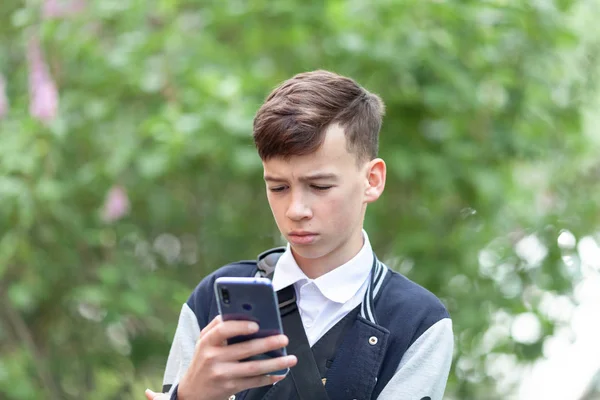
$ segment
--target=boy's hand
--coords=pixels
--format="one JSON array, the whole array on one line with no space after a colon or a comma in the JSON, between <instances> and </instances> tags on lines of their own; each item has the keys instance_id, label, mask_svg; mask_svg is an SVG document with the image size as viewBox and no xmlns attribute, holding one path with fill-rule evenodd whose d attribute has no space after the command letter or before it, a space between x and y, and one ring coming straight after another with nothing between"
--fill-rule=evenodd
<instances>
[{"instance_id":1,"label":"boy's hand","mask_svg":"<svg viewBox=\"0 0 600 400\"><path fill-rule=\"evenodd\" d=\"M281 380L286 376L267 376L264 374L292 367L297 363L296 357L292 355L267 360L239 362L240 360L284 347L288 344L288 338L284 335L273 336L230 345L225 344L227 339L256 332L259 328L256 324L245 321L222 321L219 315L201 331L192 361L187 371L179 383L178 392L178 400L222 400L233 394L248 389L272 384Z\"/></svg>"}]
</instances>

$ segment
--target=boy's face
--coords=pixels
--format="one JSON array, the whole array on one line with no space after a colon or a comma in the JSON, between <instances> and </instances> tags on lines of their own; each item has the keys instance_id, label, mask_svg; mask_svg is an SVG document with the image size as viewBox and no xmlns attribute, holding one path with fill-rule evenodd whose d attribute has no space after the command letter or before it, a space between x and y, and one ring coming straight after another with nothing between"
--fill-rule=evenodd
<instances>
[{"instance_id":1,"label":"boy's face","mask_svg":"<svg viewBox=\"0 0 600 400\"><path fill-rule=\"evenodd\" d=\"M383 190L385 179L385 165L380 158L357 165L356 155L347 151L346 140L343 129L335 124L328 129L322 146L314 153L285 159L278 157L263 162L268 201L279 229L290 244L295 258L300 266L312 265L329 270L346 262L354 256L363 245L362 234L363 219L367 204L377 199Z\"/></svg>"}]
</instances>

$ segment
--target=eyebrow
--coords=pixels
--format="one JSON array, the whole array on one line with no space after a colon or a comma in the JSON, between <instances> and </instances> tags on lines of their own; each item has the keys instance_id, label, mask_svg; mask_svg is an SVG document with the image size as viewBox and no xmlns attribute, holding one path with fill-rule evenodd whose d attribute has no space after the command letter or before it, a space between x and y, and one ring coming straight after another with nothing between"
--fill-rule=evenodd
<instances>
[{"instance_id":1,"label":"eyebrow","mask_svg":"<svg viewBox=\"0 0 600 400\"><path fill-rule=\"evenodd\" d=\"M328 180L337 181L339 177L335 174L331 173L316 173L314 174L310 174L299 178L300 181L307 181L324 180ZM264 175L264 180L267 182L285 182L286 180L282 178L277 177L268 175Z\"/></svg>"}]
</instances>

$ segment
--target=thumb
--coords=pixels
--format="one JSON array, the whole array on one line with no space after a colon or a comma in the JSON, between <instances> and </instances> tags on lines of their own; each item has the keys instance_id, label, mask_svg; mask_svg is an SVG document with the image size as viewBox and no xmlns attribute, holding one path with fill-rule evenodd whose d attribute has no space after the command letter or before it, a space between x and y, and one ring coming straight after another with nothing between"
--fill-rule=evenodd
<instances>
[{"instance_id":1,"label":"thumb","mask_svg":"<svg viewBox=\"0 0 600 400\"><path fill-rule=\"evenodd\" d=\"M146 389L145 391L145 395L148 400L153 400L157 398L158 398L158 394L149 389Z\"/></svg>"}]
</instances>

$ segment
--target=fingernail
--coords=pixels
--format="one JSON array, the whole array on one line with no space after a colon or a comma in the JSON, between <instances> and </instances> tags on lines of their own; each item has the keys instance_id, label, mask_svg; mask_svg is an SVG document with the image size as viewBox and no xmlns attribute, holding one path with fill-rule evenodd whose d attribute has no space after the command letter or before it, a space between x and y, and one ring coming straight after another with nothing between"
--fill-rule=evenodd
<instances>
[{"instance_id":1,"label":"fingernail","mask_svg":"<svg viewBox=\"0 0 600 400\"><path fill-rule=\"evenodd\" d=\"M254 332L258 330L259 328L258 324L252 322L248 324L248 327L249 331Z\"/></svg>"}]
</instances>

